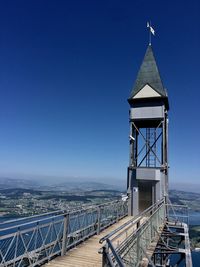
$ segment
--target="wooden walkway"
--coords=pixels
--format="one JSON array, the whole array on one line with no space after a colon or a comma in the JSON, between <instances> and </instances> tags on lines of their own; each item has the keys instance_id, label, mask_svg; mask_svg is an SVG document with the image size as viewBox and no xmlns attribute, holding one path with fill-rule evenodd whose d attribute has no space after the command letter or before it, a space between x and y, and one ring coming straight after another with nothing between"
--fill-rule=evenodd
<instances>
[{"instance_id":1,"label":"wooden walkway","mask_svg":"<svg viewBox=\"0 0 200 267\"><path fill-rule=\"evenodd\" d=\"M99 240L106 235L120 226L125 223L132 218L127 216L118 222L109 227L102 231L99 235L95 235L88 239L84 242L80 244L75 248L72 249L67 252L65 256L60 256L54 259L45 265L45 267L101 267L102 265L102 255L98 253L99 249L104 245L99 243Z\"/></svg>"}]
</instances>

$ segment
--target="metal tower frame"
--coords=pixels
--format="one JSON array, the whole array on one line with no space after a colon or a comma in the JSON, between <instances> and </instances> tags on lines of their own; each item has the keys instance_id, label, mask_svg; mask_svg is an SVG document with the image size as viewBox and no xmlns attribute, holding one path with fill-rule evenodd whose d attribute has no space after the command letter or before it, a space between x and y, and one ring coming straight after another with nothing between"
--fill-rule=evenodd
<instances>
[{"instance_id":1,"label":"metal tower frame","mask_svg":"<svg viewBox=\"0 0 200 267\"><path fill-rule=\"evenodd\" d=\"M148 46L143 62L138 73L136 81L128 101L130 105L129 119L130 127L130 151L129 164L127 174L127 192L129 199L129 215L136 215L164 197L168 200L168 114L169 106L167 92L162 83L156 62L153 53L152 47Z\"/></svg>"}]
</instances>

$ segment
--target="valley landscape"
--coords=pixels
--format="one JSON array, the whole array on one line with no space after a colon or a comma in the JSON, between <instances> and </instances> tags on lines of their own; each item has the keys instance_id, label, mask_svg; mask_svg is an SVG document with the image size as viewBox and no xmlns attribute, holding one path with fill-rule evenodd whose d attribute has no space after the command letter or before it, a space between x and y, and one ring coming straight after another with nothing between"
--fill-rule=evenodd
<instances>
[{"instance_id":1,"label":"valley landscape","mask_svg":"<svg viewBox=\"0 0 200 267\"><path fill-rule=\"evenodd\" d=\"M42 185L38 182L31 181L23 179L1 178L0 183L1 187L0 192L0 220L1 222L22 217L25 217L48 212L60 210L71 211L84 208L94 204L101 204L110 201L121 199L122 194L126 194L126 189L117 185L87 181L77 182L64 182L56 184L46 185ZM199 236L200 230L200 193L188 192L176 189L171 189L169 192L171 203L179 205L187 205L189 209L189 213L190 235L192 248L200 247L200 240Z\"/></svg>"}]
</instances>

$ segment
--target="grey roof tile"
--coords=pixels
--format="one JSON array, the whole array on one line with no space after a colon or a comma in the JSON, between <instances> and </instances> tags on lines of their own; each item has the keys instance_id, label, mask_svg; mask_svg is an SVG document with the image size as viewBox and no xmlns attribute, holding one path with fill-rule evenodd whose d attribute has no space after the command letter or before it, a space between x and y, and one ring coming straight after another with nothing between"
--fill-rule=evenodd
<instances>
[{"instance_id":1,"label":"grey roof tile","mask_svg":"<svg viewBox=\"0 0 200 267\"><path fill-rule=\"evenodd\" d=\"M154 90L158 92L161 96L166 97L167 97L167 92L162 83L159 72L153 52L151 45L149 45L147 49L145 54L144 59L141 66L139 71L133 88L129 99L133 98L146 84L150 85Z\"/></svg>"}]
</instances>

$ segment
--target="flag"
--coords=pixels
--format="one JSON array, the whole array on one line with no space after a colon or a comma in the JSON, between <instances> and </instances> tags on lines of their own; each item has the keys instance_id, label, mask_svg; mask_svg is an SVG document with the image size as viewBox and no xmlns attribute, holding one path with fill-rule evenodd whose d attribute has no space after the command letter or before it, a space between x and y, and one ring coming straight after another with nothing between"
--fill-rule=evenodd
<instances>
[{"instance_id":1,"label":"flag","mask_svg":"<svg viewBox=\"0 0 200 267\"><path fill-rule=\"evenodd\" d=\"M150 25L150 30L153 35L155 35L155 31Z\"/></svg>"},{"instance_id":2,"label":"flag","mask_svg":"<svg viewBox=\"0 0 200 267\"><path fill-rule=\"evenodd\" d=\"M147 22L147 28L150 28L150 32L154 35L155 35L155 31L152 26L151 27L149 22Z\"/></svg>"}]
</instances>

